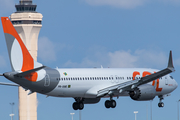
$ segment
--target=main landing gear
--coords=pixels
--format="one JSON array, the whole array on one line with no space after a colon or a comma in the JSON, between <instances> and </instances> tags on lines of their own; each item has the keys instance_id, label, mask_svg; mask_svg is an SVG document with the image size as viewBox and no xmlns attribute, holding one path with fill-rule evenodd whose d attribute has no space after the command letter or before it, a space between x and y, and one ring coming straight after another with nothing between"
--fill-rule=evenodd
<instances>
[{"instance_id":1,"label":"main landing gear","mask_svg":"<svg viewBox=\"0 0 180 120\"><path fill-rule=\"evenodd\" d=\"M164 103L161 101L164 99L162 95L160 96L158 96L160 100L158 104L158 107L164 107Z\"/></svg>"},{"instance_id":2,"label":"main landing gear","mask_svg":"<svg viewBox=\"0 0 180 120\"><path fill-rule=\"evenodd\" d=\"M116 101L111 98L113 97L110 97L110 100L106 100L105 103L105 107L108 108L115 108L116 106Z\"/></svg>"},{"instance_id":3,"label":"main landing gear","mask_svg":"<svg viewBox=\"0 0 180 120\"><path fill-rule=\"evenodd\" d=\"M116 106L116 101L114 100L106 100L105 103L105 107L108 108L115 108Z\"/></svg>"},{"instance_id":4,"label":"main landing gear","mask_svg":"<svg viewBox=\"0 0 180 120\"><path fill-rule=\"evenodd\" d=\"M84 107L83 99L79 98L75 98L76 103L75 101L72 106L74 110L79 110L77 109L82 110Z\"/></svg>"}]
</instances>

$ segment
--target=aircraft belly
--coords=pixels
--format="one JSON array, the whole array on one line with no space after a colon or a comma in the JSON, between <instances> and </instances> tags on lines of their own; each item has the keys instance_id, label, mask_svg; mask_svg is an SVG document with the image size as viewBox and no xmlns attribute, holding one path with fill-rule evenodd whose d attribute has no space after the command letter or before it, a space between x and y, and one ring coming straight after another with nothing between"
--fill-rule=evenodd
<instances>
[{"instance_id":1,"label":"aircraft belly","mask_svg":"<svg viewBox=\"0 0 180 120\"><path fill-rule=\"evenodd\" d=\"M84 95L87 90L86 88L68 88L68 85L67 87L63 86L65 87L63 88L58 85L55 89L48 93L46 94L50 96L63 97L84 97Z\"/></svg>"}]
</instances>

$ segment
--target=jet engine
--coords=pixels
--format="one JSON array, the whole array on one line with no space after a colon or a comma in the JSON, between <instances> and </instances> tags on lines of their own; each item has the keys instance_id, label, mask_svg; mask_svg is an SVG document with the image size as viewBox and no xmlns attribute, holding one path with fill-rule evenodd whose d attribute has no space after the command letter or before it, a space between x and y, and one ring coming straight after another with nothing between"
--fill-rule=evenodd
<instances>
[{"instance_id":1,"label":"jet engine","mask_svg":"<svg viewBox=\"0 0 180 120\"><path fill-rule=\"evenodd\" d=\"M154 99L156 95L156 91L154 86L147 84L143 84L145 85L141 85L136 88L132 91L129 92L130 97L134 100L139 101L153 100Z\"/></svg>"}]
</instances>

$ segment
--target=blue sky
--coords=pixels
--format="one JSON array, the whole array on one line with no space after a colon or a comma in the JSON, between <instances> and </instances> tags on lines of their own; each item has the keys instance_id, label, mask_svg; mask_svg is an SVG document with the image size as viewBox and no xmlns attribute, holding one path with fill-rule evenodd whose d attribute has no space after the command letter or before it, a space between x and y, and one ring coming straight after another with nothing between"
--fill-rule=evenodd
<instances>
[{"instance_id":1,"label":"blue sky","mask_svg":"<svg viewBox=\"0 0 180 120\"><path fill-rule=\"evenodd\" d=\"M180 85L178 74L180 73L180 46L179 48L180 40L180 17L179 13L180 9L180 0L114 0L75 0L71 1L63 0L45 0L41 1L35 0L33 2L38 5L37 11L43 14L43 26L39 35L39 42L38 61L52 68L59 67L59 68L86 67L90 68L103 66L104 67L143 67L159 69L164 69L167 65L169 51L172 50L173 54L174 64L176 71L171 74ZM127 120L134 119L134 111L140 111L137 115L137 120L145 120L147 117L147 109L148 111L148 119L150 120L150 102L133 101L128 97L121 97L118 99L114 98L117 102L117 107L114 109L106 109L103 102L107 99L102 99L99 103L91 105L85 105L85 108L82 112L82 120L100 120L98 119L109 120L120 119ZM49 120L49 119L58 120L62 119L66 120L71 119L70 113L75 112L74 119L75 120L79 119L79 111L74 111L72 108L72 104L75 100L71 98L56 98L52 97L46 98L46 96L38 94L38 119ZM153 111L153 119L173 120L177 119L177 102L180 98L179 89L178 87L171 95L171 96L164 99L165 107L163 108L158 108L159 99L155 98L152 103ZM11 110L10 102L15 102L14 110L16 115L14 120L17 120L18 104L18 91L16 87L0 86L0 119L10 119L9 115ZM11 70L5 41L1 23L0 25L0 34L1 38L0 51L0 73L6 72ZM17 0L0 0L0 16L10 16L11 13L15 12L14 4L20 2ZM10 82L2 77L0 82Z\"/></svg>"}]
</instances>

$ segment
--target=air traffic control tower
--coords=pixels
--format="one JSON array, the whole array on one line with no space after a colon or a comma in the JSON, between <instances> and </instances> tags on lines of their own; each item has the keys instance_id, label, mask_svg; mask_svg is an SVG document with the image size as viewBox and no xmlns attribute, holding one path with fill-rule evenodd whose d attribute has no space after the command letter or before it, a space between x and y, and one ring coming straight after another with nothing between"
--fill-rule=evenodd
<instances>
[{"instance_id":1,"label":"air traffic control tower","mask_svg":"<svg viewBox=\"0 0 180 120\"><path fill-rule=\"evenodd\" d=\"M38 41L38 37L40 30L42 26L42 19L43 17L41 13L36 12L36 9L37 5L33 4L32 0L19 0L19 4L15 4L16 12L11 14L10 18L15 28L26 46L32 56L36 61L37 59L37 53L38 47L37 43ZM29 91L25 91L23 88L19 87L19 120L37 120L37 97L36 93L34 93L30 95L28 95Z\"/></svg>"}]
</instances>

